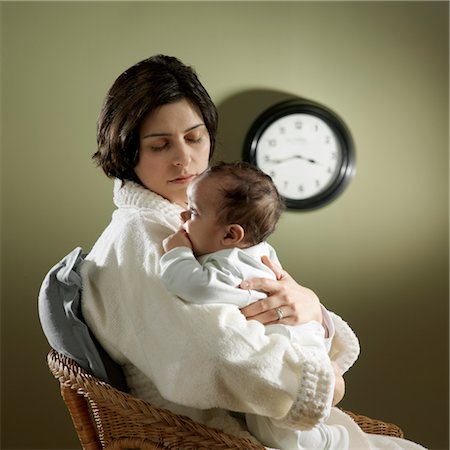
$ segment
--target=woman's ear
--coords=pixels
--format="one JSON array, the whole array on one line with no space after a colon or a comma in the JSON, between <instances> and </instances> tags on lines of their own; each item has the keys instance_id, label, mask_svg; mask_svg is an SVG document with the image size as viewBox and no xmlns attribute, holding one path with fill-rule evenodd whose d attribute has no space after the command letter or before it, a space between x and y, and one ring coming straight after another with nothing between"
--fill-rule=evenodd
<instances>
[{"instance_id":1,"label":"woman's ear","mask_svg":"<svg viewBox=\"0 0 450 450\"><path fill-rule=\"evenodd\" d=\"M222 241L222 245L229 247L237 246L244 238L245 232L242 226L238 224L231 224L226 227L224 238L223 236Z\"/></svg>"}]
</instances>

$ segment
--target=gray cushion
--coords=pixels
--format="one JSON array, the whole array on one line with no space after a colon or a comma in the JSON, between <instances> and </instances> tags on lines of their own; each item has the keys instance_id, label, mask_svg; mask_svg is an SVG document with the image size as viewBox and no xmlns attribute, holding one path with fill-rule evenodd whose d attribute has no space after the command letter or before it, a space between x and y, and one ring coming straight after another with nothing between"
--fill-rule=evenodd
<instances>
[{"instance_id":1,"label":"gray cushion","mask_svg":"<svg viewBox=\"0 0 450 450\"><path fill-rule=\"evenodd\" d=\"M86 370L102 380L107 382L122 390L126 390L126 384L121 367L111 359L98 342L90 331L82 316L81 307L81 294L82 284L79 270L84 258L81 247L77 247L66 256L51 269L43 280L39 294L38 302L39 316L44 333L51 347L57 351L74 360Z\"/></svg>"}]
</instances>

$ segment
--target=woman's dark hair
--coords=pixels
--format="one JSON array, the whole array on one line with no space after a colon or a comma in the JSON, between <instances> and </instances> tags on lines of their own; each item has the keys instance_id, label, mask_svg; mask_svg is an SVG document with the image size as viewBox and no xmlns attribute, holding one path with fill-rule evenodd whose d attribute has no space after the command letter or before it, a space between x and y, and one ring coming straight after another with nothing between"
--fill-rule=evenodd
<instances>
[{"instance_id":1,"label":"woman's dark hair","mask_svg":"<svg viewBox=\"0 0 450 450\"><path fill-rule=\"evenodd\" d=\"M210 157L214 151L217 127L217 110L206 90L200 82L193 68L187 66L174 57L162 55L155 55L136 64L128 69L119 76L107 93L97 124L97 140L98 150L93 156L93 160L101 167L107 176L126 180L139 181L135 175L134 168L138 162L139 154L139 128L146 115L162 105L176 102L183 99L189 100L200 110L206 127L209 133L211 146Z\"/></svg>"},{"instance_id":2,"label":"woman's dark hair","mask_svg":"<svg viewBox=\"0 0 450 450\"><path fill-rule=\"evenodd\" d=\"M275 185L270 177L254 166L241 161L229 163L220 162L206 170L200 178L208 177L217 180L217 185L222 198L217 208L218 212L218 222L222 224L238 224L242 226L245 232L245 242L251 245L255 245L263 241L273 232L281 214L284 209L284 203Z\"/></svg>"}]
</instances>

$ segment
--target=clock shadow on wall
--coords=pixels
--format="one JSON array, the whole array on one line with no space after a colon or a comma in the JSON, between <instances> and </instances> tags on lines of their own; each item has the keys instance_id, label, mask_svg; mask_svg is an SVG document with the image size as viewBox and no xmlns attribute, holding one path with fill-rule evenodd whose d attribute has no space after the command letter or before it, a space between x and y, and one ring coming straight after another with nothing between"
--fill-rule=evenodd
<instances>
[{"instance_id":1,"label":"clock shadow on wall","mask_svg":"<svg viewBox=\"0 0 450 450\"><path fill-rule=\"evenodd\" d=\"M352 136L347 126L338 114L325 105L281 91L254 89L235 94L218 105L219 117L218 148L214 159L231 160L243 159L255 165L272 177L288 209L301 211L310 210L322 207L334 200L342 193L355 173L355 154Z\"/></svg>"}]
</instances>

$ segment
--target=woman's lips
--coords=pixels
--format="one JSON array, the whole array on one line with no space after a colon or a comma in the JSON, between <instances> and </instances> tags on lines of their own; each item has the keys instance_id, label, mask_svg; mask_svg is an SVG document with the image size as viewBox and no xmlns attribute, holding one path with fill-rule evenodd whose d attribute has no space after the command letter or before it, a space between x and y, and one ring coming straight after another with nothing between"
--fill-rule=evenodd
<instances>
[{"instance_id":1,"label":"woman's lips","mask_svg":"<svg viewBox=\"0 0 450 450\"><path fill-rule=\"evenodd\" d=\"M174 179L170 180L171 183L180 184L187 184L191 182L195 177L195 175L189 175L185 176L181 176Z\"/></svg>"}]
</instances>

